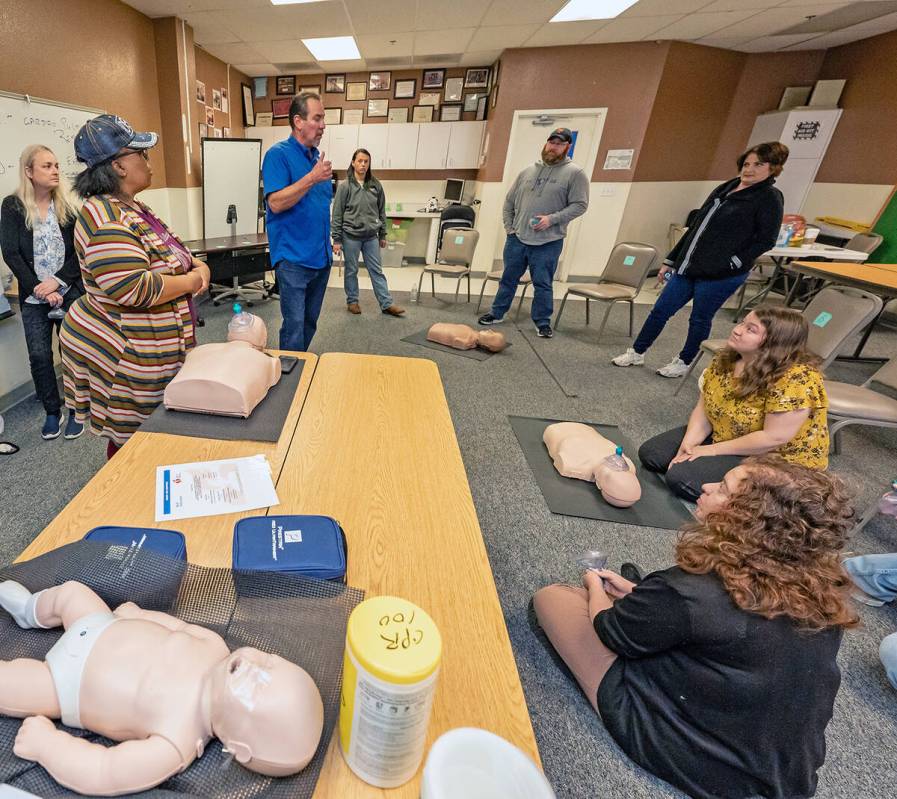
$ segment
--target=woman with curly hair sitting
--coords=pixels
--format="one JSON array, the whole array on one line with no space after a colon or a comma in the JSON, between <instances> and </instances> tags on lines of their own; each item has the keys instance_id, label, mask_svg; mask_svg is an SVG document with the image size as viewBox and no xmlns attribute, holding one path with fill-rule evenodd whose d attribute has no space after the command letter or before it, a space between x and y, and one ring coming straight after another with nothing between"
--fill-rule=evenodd
<instances>
[{"instance_id":1,"label":"woman with curly hair sitting","mask_svg":"<svg viewBox=\"0 0 897 799\"><path fill-rule=\"evenodd\" d=\"M738 465L747 456L776 452L789 461L822 470L828 466L829 439L826 410L828 402L817 358L807 351L808 323L797 310L773 306L760 306L734 328L724 348L704 372L700 397L686 427L678 427L646 441L639 449L639 458L646 469L665 474L666 482L675 494L693 502L701 495L702 484L719 482L723 474Z\"/></svg>"},{"instance_id":2,"label":"woman with curly hair sitting","mask_svg":"<svg viewBox=\"0 0 897 799\"><path fill-rule=\"evenodd\" d=\"M825 754L825 729L831 718L841 675L836 660L843 630L858 623L848 599L849 580L838 559L851 525L850 497L839 478L771 456L750 459L726 474L720 483L706 485L697 505L696 522L684 528L676 549L676 566L649 575L637 585L608 570L586 571L583 588L555 584L537 592L533 601L538 619L552 645L570 669L616 743L640 766L700 799L760 796L792 799L813 796Z\"/></svg>"}]
</instances>

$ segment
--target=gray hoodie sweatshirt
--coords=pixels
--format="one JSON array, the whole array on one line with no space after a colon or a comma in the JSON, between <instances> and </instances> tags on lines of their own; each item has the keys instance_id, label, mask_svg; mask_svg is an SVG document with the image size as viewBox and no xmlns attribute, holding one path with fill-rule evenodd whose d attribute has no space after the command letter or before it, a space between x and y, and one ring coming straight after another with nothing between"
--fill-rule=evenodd
<instances>
[{"instance_id":1,"label":"gray hoodie sweatshirt","mask_svg":"<svg viewBox=\"0 0 897 799\"><path fill-rule=\"evenodd\" d=\"M503 223L506 232L515 234L520 241L529 245L539 245L564 238L568 224L587 210L589 198L589 181L582 168L567 158L557 164L549 165L540 160L520 173L507 195L503 207ZM530 225L530 219L538 215L549 215L552 225L544 231L534 231Z\"/></svg>"}]
</instances>

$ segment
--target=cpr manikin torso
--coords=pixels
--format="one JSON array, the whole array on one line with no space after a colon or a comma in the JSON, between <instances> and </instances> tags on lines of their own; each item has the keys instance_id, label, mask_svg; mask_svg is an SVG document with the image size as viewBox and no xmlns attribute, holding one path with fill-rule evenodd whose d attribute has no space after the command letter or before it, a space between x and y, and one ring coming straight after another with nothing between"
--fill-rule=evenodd
<instances>
[{"instance_id":1,"label":"cpr manikin torso","mask_svg":"<svg viewBox=\"0 0 897 799\"><path fill-rule=\"evenodd\" d=\"M464 324L436 323L428 329L427 339L431 341L457 349L468 350L478 346L492 352L500 352L508 346L504 335L498 331L489 330L477 331Z\"/></svg>"},{"instance_id":2,"label":"cpr manikin torso","mask_svg":"<svg viewBox=\"0 0 897 799\"><path fill-rule=\"evenodd\" d=\"M629 471L618 471L606 463L606 458L616 452L617 446L588 425L571 422L563 422L550 425L543 432L543 440L558 472L564 476L595 482L603 497L609 504L619 507L629 507L641 498L641 490L634 465L628 457L622 455L629 467Z\"/></svg>"},{"instance_id":3,"label":"cpr manikin torso","mask_svg":"<svg viewBox=\"0 0 897 799\"><path fill-rule=\"evenodd\" d=\"M97 595L80 583L69 583L32 595L17 582L0 583L0 603L22 627L65 626L67 632L48 653L46 662L22 660L0 663L0 681L8 686L12 677L20 692L0 686L0 713L26 718L13 749L19 757L40 762L58 782L82 793L116 795L152 787L185 768L200 755L212 737L218 737L237 760L251 770L276 777L296 773L307 765L317 749L323 726L323 704L316 686L306 671L280 657L247 647L230 652L222 638L210 630L128 603L111 612ZM108 748L58 731L46 717L59 718L64 722L128 744ZM81 643L98 631L86 647Z\"/></svg>"},{"instance_id":4,"label":"cpr manikin torso","mask_svg":"<svg viewBox=\"0 0 897 799\"><path fill-rule=\"evenodd\" d=\"M281 365L279 360L256 349L247 341L240 340L198 346L188 354L180 371L165 389L164 404L167 409L221 415L247 417L280 379Z\"/></svg>"}]
</instances>

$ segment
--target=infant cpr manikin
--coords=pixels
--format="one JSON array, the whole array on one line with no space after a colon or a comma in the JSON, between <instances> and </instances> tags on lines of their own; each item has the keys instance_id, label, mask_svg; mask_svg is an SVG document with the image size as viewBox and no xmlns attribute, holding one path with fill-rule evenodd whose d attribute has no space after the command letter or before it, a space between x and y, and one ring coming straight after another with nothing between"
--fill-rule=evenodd
<instances>
[{"instance_id":1,"label":"infant cpr manikin","mask_svg":"<svg viewBox=\"0 0 897 799\"><path fill-rule=\"evenodd\" d=\"M127 602L112 611L97 594L81 583L71 582L33 594L17 582L0 582L0 604L22 628L64 627L66 631L42 661L27 659L0 662L0 713L24 719L13 745L16 756L39 763L62 785L80 793L113 796L149 789L178 773L200 756L211 739L216 736L240 764L252 771L269 776L286 776L302 770L315 754L323 729L323 704L317 686L305 670L278 656L247 647L230 652L222 637L207 629ZM50 719L60 719L68 726L89 730L121 743L108 747L58 730Z\"/></svg>"},{"instance_id":2,"label":"infant cpr manikin","mask_svg":"<svg viewBox=\"0 0 897 799\"><path fill-rule=\"evenodd\" d=\"M281 365L279 360L255 349L248 341L239 341L200 345L189 353L180 371L164 390L164 404L167 409L247 418L280 378Z\"/></svg>"},{"instance_id":3,"label":"infant cpr manikin","mask_svg":"<svg viewBox=\"0 0 897 799\"><path fill-rule=\"evenodd\" d=\"M457 349L466 350L472 349L478 346L490 352L500 352L508 346L505 336L500 332L491 330L477 331L464 324L436 323L428 329L427 340Z\"/></svg>"},{"instance_id":4,"label":"infant cpr manikin","mask_svg":"<svg viewBox=\"0 0 897 799\"><path fill-rule=\"evenodd\" d=\"M619 507L629 507L641 498L641 490L634 465L628 457L622 456L629 467L628 471L617 470L606 460L616 452L617 446L588 425L571 422L562 422L549 425L544 431L543 438L556 469L563 476L595 482L603 497L609 504Z\"/></svg>"}]
</instances>

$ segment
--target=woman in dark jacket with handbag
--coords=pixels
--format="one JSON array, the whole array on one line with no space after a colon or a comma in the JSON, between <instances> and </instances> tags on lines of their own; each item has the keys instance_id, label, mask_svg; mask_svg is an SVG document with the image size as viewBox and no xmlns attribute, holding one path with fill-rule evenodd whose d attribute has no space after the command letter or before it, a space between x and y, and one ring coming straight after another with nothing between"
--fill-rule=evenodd
<instances>
[{"instance_id":1,"label":"woman in dark jacket with handbag","mask_svg":"<svg viewBox=\"0 0 897 799\"><path fill-rule=\"evenodd\" d=\"M621 367L644 364L644 354L661 332L669 319L691 300L693 303L685 345L677 357L656 372L662 376L672 378L683 376L699 350L701 342L708 338L714 316L727 299L743 284L756 258L774 246L783 216L783 195L774 187L775 179L781 173L789 154L788 147L778 142L767 142L752 147L738 158L739 176L717 187L704 203L686 233L669 254L660 269L659 278L668 281L631 348L611 361Z\"/></svg>"},{"instance_id":2,"label":"woman in dark jacket with handbag","mask_svg":"<svg viewBox=\"0 0 897 799\"><path fill-rule=\"evenodd\" d=\"M24 150L20 158L20 178L18 190L4 199L0 213L0 243L4 260L18 280L20 306L33 383L47 415L41 437L52 440L60 435L61 403L53 361L52 342L54 327L58 333L62 319L71 304L83 294L83 285L74 245L74 227L78 206L59 168L58 160L50 149L42 145L31 145ZM84 429L70 412L65 430L65 439L77 438Z\"/></svg>"},{"instance_id":3,"label":"woman in dark jacket with handbag","mask_svg":"<svg viewBox=\"0 0 897 799\"><path fill-rule=\"evenodd\" d=\"M346 181L339 185L333 202L331 232L334 252L337 256L342 252L345 262L344 286L347 298L347 310L353 314L360 314L358 278L358 258L363 254L374 292L383 314L402 316L405 311L395 305L389 292L386 278L382 270L379 249L386 247L385 195L381 184L374 178L370 168L371 156L367 150L360 148L353 155Z\"/></svg>"}]
</instances>

